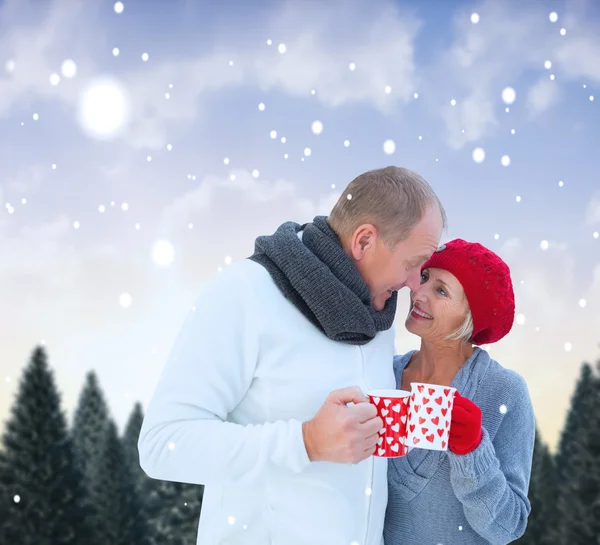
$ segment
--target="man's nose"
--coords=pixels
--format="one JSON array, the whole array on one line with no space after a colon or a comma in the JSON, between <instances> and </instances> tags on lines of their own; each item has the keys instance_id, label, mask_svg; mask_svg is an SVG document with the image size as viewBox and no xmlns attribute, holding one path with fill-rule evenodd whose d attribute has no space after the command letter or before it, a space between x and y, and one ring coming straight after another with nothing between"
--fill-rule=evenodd
<instances>
[{"instance_id":1,"label":"man's nose","mask_svg":"<svg viewBox=\"0 0 600 545\"><path fill-rule=\"evenodd\" d=\"M421 275L420 270L417 268L410 272L405 284L407 286L414 292L418 292L421 285Z\"/></svg>"}]
</instances>

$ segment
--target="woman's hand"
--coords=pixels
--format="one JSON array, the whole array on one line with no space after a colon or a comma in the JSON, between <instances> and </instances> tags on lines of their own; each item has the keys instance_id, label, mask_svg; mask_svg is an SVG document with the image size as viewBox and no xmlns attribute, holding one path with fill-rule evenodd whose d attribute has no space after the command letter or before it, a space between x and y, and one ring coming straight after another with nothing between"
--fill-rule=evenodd
<instances>
[{"instance_id":1,"label":"woman's hand","mask_svg":"<svg viewBox=\"0 0 600 545\"><path fill-rule=\"evenodd\" d=\"M481 441L483 432L482 429L482 416L481 409L470 400L462 396L456 391L452 413L448 444L449 449L454 453L460 455L468 454L477 448Z\"/></svg>"}]
</instances>

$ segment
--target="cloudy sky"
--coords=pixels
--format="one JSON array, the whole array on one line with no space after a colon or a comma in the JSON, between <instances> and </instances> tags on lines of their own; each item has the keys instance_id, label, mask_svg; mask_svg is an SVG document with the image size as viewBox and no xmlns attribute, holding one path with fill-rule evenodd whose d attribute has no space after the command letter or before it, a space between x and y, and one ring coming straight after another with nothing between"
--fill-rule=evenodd
<instances>
[{"instance_id":1,"label":"cloudy sky","mask_svg":"<svg viewBox=\"0 0 600 545\"><path fill-rule=\"evenodd\" d=\"M541 2L506 1L450 2L337 1L205 2L191 0L69 1L3 0L0 9L0 417L6 419L22 369L36 343L45 342L68 413L72 414L86 371L96 369L118 425L122 427L136 399L147 405L176 335L201 286L223 267L252 253L254 237L272 232L283 220L304 222L328 211L342 189L357 173L391 164L413 168L429 180L445 203L451 226L444 239L458 237L478 241L498 252L511 266L516 287L518 323L508 337L490 349L493 357L526 377L544 437L554 446L582 360L594 361L600 353L600 8L591 1ZM405 289L400 296L397 348L400 353L418 346L418 340L402 329L409 294Z\"/></svg>"}]
</instances>

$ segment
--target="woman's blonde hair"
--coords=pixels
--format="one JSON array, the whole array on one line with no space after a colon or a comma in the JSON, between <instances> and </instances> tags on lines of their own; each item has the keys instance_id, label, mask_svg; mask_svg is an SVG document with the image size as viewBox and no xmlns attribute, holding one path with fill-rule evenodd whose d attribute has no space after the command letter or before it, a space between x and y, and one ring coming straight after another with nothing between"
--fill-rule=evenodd
<instances>
[{"instance_id":1,"label":"woman's blonde hair","mask_svg":"<svg viewBox=\"0 0 600 545\"><path fill-rule=\"evenodd\" d=\"M469 307L467 309L467 314L463 323L459 328L452 333L446 337L446 340L454 341L461 340L466 343L469 342L473 333L474 326L473 323L472 314Z\"/></svg>"}]
</instances>

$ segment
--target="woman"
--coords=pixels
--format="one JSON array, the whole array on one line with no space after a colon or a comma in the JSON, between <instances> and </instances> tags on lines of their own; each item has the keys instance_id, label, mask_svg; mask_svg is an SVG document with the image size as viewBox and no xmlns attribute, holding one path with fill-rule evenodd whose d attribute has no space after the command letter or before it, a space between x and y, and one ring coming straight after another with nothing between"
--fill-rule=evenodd
<instances>
[{"instance_id":1,"label":"woman","mask_svg":"<svg viewBox=\"0 0 600 545\"><path fill-rule=\"evenodd\" d=\"M518 374L503 367L476 345L493 343L504 337L512 327L514 319L514 294L508 266L495 254L481 245L456 239L441 246L422 267L421 286L411 294L411 308L406 321L406 329L421 338L421 349L393 358L398 389L410 390L411 381L453 386L457 389L452 415L447 452L411 449L406 456L390 459L388 466L389 493L384 532L385 545L458 544L506 544L519 538L525 532L530 506L527 496L532 462L535 428L534 414L526 383Z\"/></svg>"}]
</instances>

